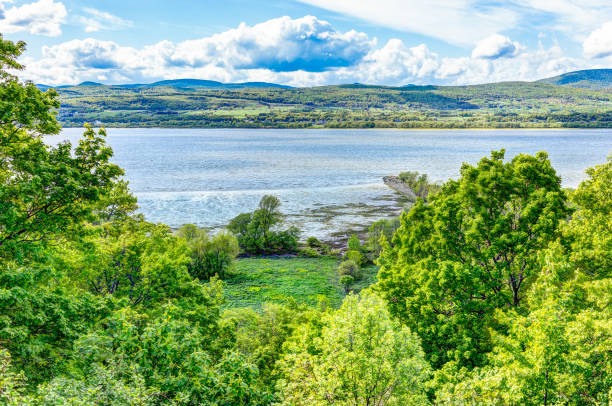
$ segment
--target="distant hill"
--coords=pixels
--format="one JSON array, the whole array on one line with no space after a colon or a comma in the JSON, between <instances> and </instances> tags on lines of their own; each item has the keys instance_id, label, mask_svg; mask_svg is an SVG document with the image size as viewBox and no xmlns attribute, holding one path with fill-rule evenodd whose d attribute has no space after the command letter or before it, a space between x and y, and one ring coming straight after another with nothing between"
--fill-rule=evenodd
<instances>
[{"instance_id":1,"label":"distant hill","mask_svg":"<svg viewBox=\"0 0 612 406\"><path fill-rule=\"evenodd\" d=\"M171 87L183 89L234 89L257 88L292 88L289 86L264 82L225 83L216 81L195 79L175 79L173 80L165 80L147 84L133 84L105 85L100 83L87 81L74 86L69 85L55 86L50 86L42 84L36 84L42 90L46 90L50 88L60 89L84 87L85 86L105 86L115 88L140 89L163 87Z\"/></svg>"},{"instance_id":2,"label":"distant hill","mask_svg":"<svg viewBox=\"0 0 612 406\"><path fill-rule=\"evenodd\" d=\"M612 89L612 69L590 69L571 72L558 76L540 80L539 82L563 86L579 88L591 89L595 90Z\"/></svg>"},{"instance_id":3,"label":"distant hill","mask_svg":"<svg viewBox=\"0 0 612 406\"><path fill-rule=\"evenodd\" d=\"M612 128L612 92L555 85L541 82L507 82L467 86L406 86L398 87L355 84L301 88L290 88L268 83L247 83L225 84L220 82L189 79L180 79L143 85L107 86L83 85L57 89L61 103L59 118L64 126L81 126L85 123L101 123L108 127L125 127L292 128L508 128L535 127L577 127Z\"/></svg>"}]
</instances>

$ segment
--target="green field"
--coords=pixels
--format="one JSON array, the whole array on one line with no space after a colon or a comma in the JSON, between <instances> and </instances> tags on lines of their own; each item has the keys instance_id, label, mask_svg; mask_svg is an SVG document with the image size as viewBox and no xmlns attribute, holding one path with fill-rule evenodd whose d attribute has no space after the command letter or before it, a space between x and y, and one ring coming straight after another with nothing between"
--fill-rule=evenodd
<instances>
[{"instance_id":1,"label":"green field","mask_svg":"<svg viewBox=\"0 0 612 406\"><path fill-rule=\"evenodd\" d=\"M259 308L264 302L285 302L292 298L301 304L317 305L322 299L326 299L333 307L339 307L344 296L344 289L340 286L337 268L340 260L333 257L307 258L244 258L237 261L232 274L224 283L224 291L226 299L225 307L245 307L249 306ZM374 283L376 279L377 267L372 265L363 268L363 279L353 286L353 291L358 291Z\"/></svg>"}]
</instances>

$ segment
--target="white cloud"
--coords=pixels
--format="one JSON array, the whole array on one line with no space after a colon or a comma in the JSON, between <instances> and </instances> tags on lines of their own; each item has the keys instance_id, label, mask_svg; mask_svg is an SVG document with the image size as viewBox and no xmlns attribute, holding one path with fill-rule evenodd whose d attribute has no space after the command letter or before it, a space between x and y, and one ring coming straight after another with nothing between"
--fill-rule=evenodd
<instances>
[{"instance_id":1,"label":"white cloud","mask_svg":"<svg viewBox=\"0 0 612 406\"><path fill-rule=\"evenodd\" d=\"M525 29L532 30L534 26L540 29L561 32L574 41L582 42L594 28L612 19L612 1L608 0L445 0L379 0L375 1L355 0L297 0L304 3L387 27L440 39L448 43L466 46L473 45L483 37L513 29Z\"/></svg>"},{"instance_id":2,"label":"white cloud","mask_svg":"<svg viewBox=\"0 0 612 406\"><path fill-rule=\"evenodd\" d=\"M478 42L472 53L472 58L492 59L496 59L504 57L515 57L520 51L522 47L518 42L514 42L508 37L498 34L494 34Z\"/></svg>"},{"instance_id":3,"label":"white cloud","mask_svg":"<svg viewBox=\"0 0 612 406\"><path fill-rule=\"evenodd\" d=\"M588 58L601 58L609 56L612 56L612 21L606 23L598 29L592 32L584 42L583 45L583 49L584 55Z\"/></svg>"},{"instance_id":4,"label":"white cloud","mask_svg":"<svg viewBox=\"0 0 612 406\"><path fill-rule=\"evenodd\" d=\"M505 3L499 4L490 1L472 0L390 0L365 1L345 0L298 0L305 3L340 13L349 15L385 26L404 31L413 32L440 39L454 44L465 45L471 45L483 37L515 26L518 19L518 13Z\"/></svg>"},{"instance_id":5,"label":"white cloud","mask_svg":"<svg viewBox=\"0 0 612 406\"><path fill-rule=\"evenodd\" d=\"M39 0L39 1L9 8L2 9L2 5L0 2L0 32L8 33L27 32L33 34L49 36L57 36L61 35L61 25L65 20L67 13L65 6L60 2L55 2L52 0Z\"/></svg>"},{"instance_id":6,"label":"white cloud","mask_svg":"<svg viewBox=\"0 0 612 406\"><path fill-rule=\"evenodd\" d=\"M607 21L612 20L612 3L608 0L512 0L524 8L522 11L522 20L529 24L534 21L528 18L540 13L537 23L540 27L544 27L563 32L573 39L581 42L590 33L593 28L601 25Z\"/></svg>"},{"instance_id":7,"label":"white cloud","mask_svg":"<svg viewBox=\"0 0 612 406\"><path fill-rule=\"evenodd\" d=\"M280 18L252 26L242 24L237 28L208 37L176 43L164 41L141 48L126 47L113 42L94 39L74 40L43 48L42 58L23 60L26 67L23 78L50 85L72 84L90 80L113 84L143 82L176 78L196 78L229 82L262 81L302 86L359 82L363 83L391 85L420 84L472 84L511 80L534 80L585 67L585 61L566 57L559 46L528 51L505 37L488 39L480 44L472 55L456 58L442 58L425 45L409 46L399 39L391 39L381 47L376 47L376 42L365 34L352 31L338 32L328 23L309 16L300 19Z\"/></svg>"},{"instance_id":8,"label":"white cloud","mask_svg":"<svg viewBox=\"0 0 612 406\"><path fill-rule=\"evenodd\" d=\"M103 30L113 30L131 27L134 24L130 21L111 14L107 12L102 11L92 8L84 8L83 10L89 16L79 16L79 20L84 26L85 32L95 32Z\"/></svg>"}]
</instances>

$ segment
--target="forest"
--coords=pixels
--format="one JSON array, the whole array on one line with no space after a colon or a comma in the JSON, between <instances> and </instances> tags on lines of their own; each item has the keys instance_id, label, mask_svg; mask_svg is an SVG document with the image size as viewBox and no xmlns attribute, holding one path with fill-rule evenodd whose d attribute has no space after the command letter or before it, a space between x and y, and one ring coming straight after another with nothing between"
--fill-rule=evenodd
<instances>
[{"instance_id":1,"label":"forest","mask_svg":"<svg viewBox=\"0 0 612 406\"><path fill-rule=\"evenodd\" d=\"M612 158L587 170L585 180L574 190L565 189L545 152L506 159L504 150L493 151L475 165L463 164L458 179L431 185L426 176L406 171L399 177L417 191L416 203L397 219L373 223L367 241L351 236L344 251L336 251L311 236L303 241L299 230L284 224L280 202L275 196L264 196L252 212L237 215L222 232L212 235L190 224L173 231L167 225L150 223L137 212L137 203L105 140L106 130L87 127L76 145L64 142L52 147L43 141L60 131L61 98L53 88L43 92L33 84L21 82L13 73L23 67L16 61L26 44L0 39L0 325L0 404L16 405L609 405L612 395ZM319 289L333 272L335 281L318 300L302 292L288 299L255 283L273 272L284 277L285 290L302 281L301 289ZM296 268L269 265L278 253L300 263ZM245 288L259 303L245 302ZM602 94L584 92L590 97L606 97Z\"/></svg>"},{"instance_id":2,"label":"forest","mask_svg":"<svg viewBox=\"0 0 612 406\"><path fill-rule=\"evenodd\" d=\"M357 84L303 88L260 87L231 89L199 86L187 87L180 81L171 81L168 85L112 86L85 83L78 86L57 88L61 103L58 118L63 126L80 127L86 122L109 127L183 127L208 128L610 128L612 124L612 92L608 89L593 90L560 86L541 82L512 82L470 86L414 86L394 87L361 85Z\"/></svg>"}]
</instances>

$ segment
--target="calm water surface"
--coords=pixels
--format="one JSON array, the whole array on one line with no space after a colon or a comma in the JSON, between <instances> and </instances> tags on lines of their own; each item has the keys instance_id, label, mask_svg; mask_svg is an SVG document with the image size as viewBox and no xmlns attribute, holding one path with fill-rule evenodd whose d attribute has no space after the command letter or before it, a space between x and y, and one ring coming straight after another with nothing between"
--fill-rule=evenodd
<instances>
[{"instance_id":1,"label":"calm water surface","mask_svg":"<svg viewBox=\"0 0 612 406\"><path fill-rule=\"evenodd\" d=\"M188 222L207 227L221 227L237 214L254 209L263 194L275 194L281 198L283 211L305 228L305 235L328 236L332 231L366 224L377 218L391 215L398 211L397 195L382 184L382 176L409 170L425 172L438 181L458 177L461 162L475 163L492 150L506 148L508 158L519 153L534 153L541 150L547 151L565 186L575 187L584 177L584 168L603 162L612 149L612 130L376 130L306 130L108 129L108 141L115 151L114 161L126 170L131 189L138 198L141 212L151 221L177 226ZM77 140L82 129L66 129L51 142L63 139ZM381 208L373 212L372 207Z\"/></svg>"}]
</instances>

